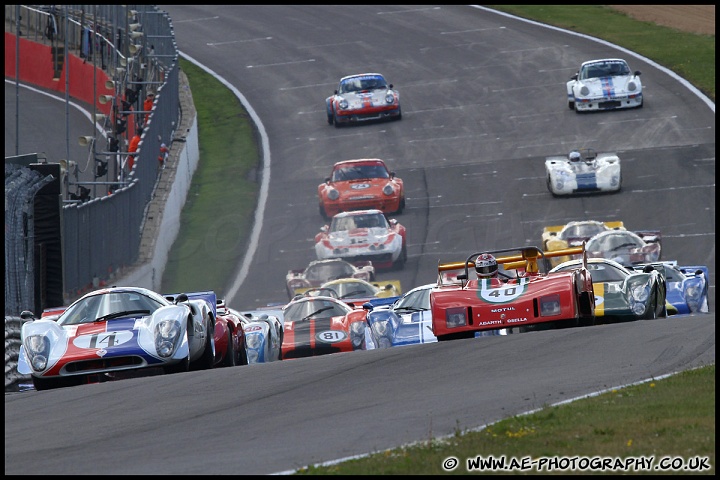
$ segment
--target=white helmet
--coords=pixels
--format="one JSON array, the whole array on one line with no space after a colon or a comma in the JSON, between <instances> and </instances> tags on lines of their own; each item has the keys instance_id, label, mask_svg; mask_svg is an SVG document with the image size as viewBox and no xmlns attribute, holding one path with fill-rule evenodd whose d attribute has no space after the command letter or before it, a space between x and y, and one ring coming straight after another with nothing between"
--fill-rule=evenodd
<instances>
[{"instance_id":1,"label":"white helmet","mask_svg":"<svg viewBox=\"0 0 720 480\"><path fill-rule=\"evenodd\" d=\"M498 265L496 260L494 256L487 253L485 253L478 256L475 261L475 267L478 278L488 278L492 277L496 275L498 270Z\"/></svg>"},{"instance_id":2,"label":"white helmet","mask_svg":"<svg viewBox=\"0 0 720 480\"><path fill-rule=\"evenodd\" d=\"M568 157L571 162L577 162L581 160L581 156L580 152L576 151L571 151Z\"/></svg>"}]
</instances>

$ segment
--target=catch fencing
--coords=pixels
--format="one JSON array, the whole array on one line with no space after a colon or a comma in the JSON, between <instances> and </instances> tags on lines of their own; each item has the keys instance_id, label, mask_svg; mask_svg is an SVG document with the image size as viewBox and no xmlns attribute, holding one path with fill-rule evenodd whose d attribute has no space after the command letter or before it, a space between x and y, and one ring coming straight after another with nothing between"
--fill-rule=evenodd
<instances>
[{"instance_id":1,"label":"catch fencing","mask_svg":"<svg viewBox=\"0 0 720 480\"><path fill-rule=\"evenodd\" d=\"M66 304L100 285L107 284L133 266L140 254L141 238L149 207L166 164L162 161L172 149L182 114L179 96L179 56L170 17L152 5L68 5L46 6L5 5L6 40L6 77L15 78L15 71L19 70L20 82L33 83L34 78L23 78L23 69L18 67L34 60L22 58L28 42L47 49L53 56L58 75L72 64L68 58L73 55L92 63L110 79L114 94L94 98L94 89L79 89L71 85L70 92L79 92L83 100L108 112L102 123L101 133L95 132L84 140L104 173L89 181L74 178L70 165L62 165L62 303ZM39 317L42 309L59 305L44 303L34 290L37 278L32 217L32 199L37 183L8 182L8 158L6 160L6 315L17 315L24 310L33 310ZM142 125L144 130L133 168L127 170L127 145L136 125ZM143 100L151 90L155 94L152 110L144 110ZM31 177L32 173L25 165L12 171L23 170L21 177ZM88 81L76 75L68 75L71 82ZM18 43L15 49L8 46L9 38ZM9 215L7 204L18 205ZM8 60L16 62L13 69L8 68ZM60 89L63 82L54 82Z\"/></svg>"}]
</instances>

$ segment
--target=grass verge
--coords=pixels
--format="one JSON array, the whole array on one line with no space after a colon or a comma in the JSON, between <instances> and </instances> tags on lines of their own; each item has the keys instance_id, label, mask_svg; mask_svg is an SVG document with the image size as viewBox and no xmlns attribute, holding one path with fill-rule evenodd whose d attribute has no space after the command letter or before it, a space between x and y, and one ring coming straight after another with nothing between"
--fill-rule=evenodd
<instances>
[{"instance_id":1,"label":"grass verge","mask_svg":"<svg viewBox=\"0 0 720 480\"><path fill-rule=\"evenodd\" d=\"M303 475L337 474L341 475L434 474L501 473L534 473L571 474L586 473L623 474L694 473L715 474L715 365L677 374L665 379L632 386L560 406L548 407L536 413L508 418L478 431L460 433L442 440L433 439L410 446L376 453L369 456L333 465L304 468L296 473ZM633 465L632 459L653 458L652 467L660 467L662 458L668 458L685 467L709 466L704 470L656 470L649 468L617 468L616 458L629 467ZM471 462L479 458L516 459L519 465L525 463L530 468L489 472L487 468L473 470ZM577 468L559 468L563 463L550 464L551 459L563 457L567 463L575 457ZM592 460L596 470L580 468L583 458ZM449 471L443 468L450 458L458 459L457 467ZM597 459L605 459L605 466Z\"/></svg>"}]
</instances>

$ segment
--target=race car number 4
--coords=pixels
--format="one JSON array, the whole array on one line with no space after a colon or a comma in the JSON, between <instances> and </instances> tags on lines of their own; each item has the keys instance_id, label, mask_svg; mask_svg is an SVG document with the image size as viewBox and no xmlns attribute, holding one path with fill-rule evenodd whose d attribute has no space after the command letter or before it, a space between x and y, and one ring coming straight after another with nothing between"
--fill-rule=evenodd
<instances>
[{"instance_id":1,"label":"race car number 4","mask_svg":"<svg viewBox=\"0 0 720 480\"><path fill-rule=\"evenodd\" d=\"M110 348L130 341L133 337L133 333L130 331L121 331L117 332L105 332L88 335L83 335L76 337L73 341L73 345L78 348L89 349Z\"/></svg>"},{"instance_id":2,"label":"race car number 4","mask_svg":"<svg viewBox=\"0 0 720 480\"><path fill-rule=\"evenodd\" d=\"M358 184L353 184L351 187L352 189L359 190L370 188L370 184L365 183L362 183Z\"/></svg>"}]
</instances>

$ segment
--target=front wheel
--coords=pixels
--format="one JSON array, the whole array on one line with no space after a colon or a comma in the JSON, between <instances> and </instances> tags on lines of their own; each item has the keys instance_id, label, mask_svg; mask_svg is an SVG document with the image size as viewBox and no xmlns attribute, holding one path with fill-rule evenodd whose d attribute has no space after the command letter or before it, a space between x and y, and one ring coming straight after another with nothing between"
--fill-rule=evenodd
<instances>
[{"instance_id":1,"label":"front wheel","mask_svg":"<svg viewBox=\"0 0 720 480\"><path fill-rule=\"evenodd\" d=\"M191 365L191 370L204 370L213 368L215 355L214 348L214 328L212 321L208 320L207 325L206 340L201 357Z\"/></svg>"}]
</instances>

